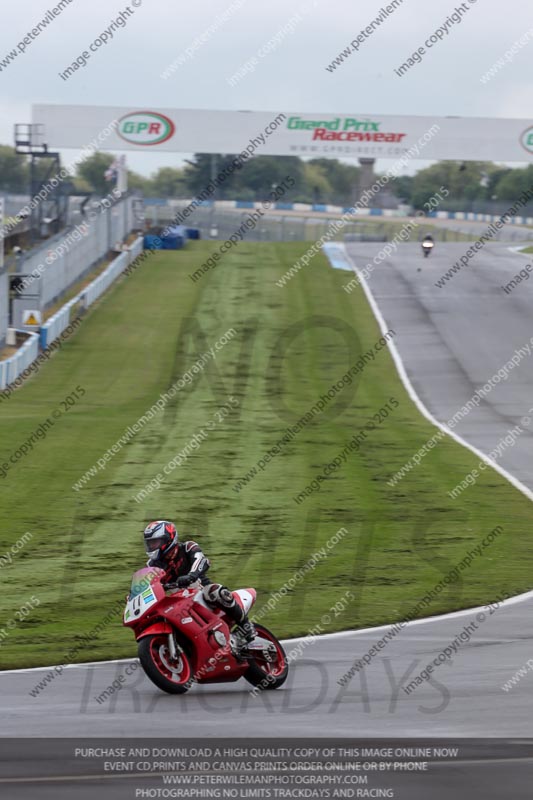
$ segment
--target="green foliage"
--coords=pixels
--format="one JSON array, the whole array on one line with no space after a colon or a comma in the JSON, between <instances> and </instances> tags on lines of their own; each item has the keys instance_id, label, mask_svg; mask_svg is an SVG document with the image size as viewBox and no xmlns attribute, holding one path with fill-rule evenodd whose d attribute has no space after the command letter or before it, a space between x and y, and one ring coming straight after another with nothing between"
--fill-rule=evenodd
<instances>
[{"instance_id":1,"label":"green foliage","mask_svg":"<svg viewBox=\"0 0 533 800\"><path fill-rule=\"evenodd\" d=\"M88 181L83 178L79 176L75 176L72 181L75 191L81 193L89 193L93 191L91 186Z\"/></svg>"},{"instance_id":2,"label":"green foliage","mask_svg":"<svg viewBox=\"0 0 533 800\"><path fill-rule=\"evenodd\" d=\"M102 196L107 194L110 189L110 182L105 179L105 173L114 160L114 155L107 153L98 152L81 162L77 169L77 174L84 179L94 192Z\"/></svg>"},{"instance_id":3,"label":"green foliage","mask_svg":"<svg viewBox=\"0 0 533 800\"><path fill-rule=\"evenodd\" d=\"M149 184L148 190L151 195L157 197L167 197L171 198L180 197L184 195L187 186L183 169L178 169L170 167L162 167L150 179L146 179Z\"/></svg>"},{"instance_id":4,"label":"green foliage","mask_svg":"<svg viewBox=\"0 0 533 800\"><path fill-rule=\"evenodd\" d=\"M326 179L330 187L329 191L324 190L324 194L315 200L314 190L312 198L307 202L318 202L345 205L351 205L354 199L355 188L359 180L360 170L358 167L341 162L336 159L319 158L308 161L308 165L319 170L321 175ZM310 188L314 189L313 185L309 184Z\"/></svg>"},{"instance_id":5,"label":"green foliage","mask_svg":"<svg viewBox=\"0 0 533 800\"><path fill-rule=\"evenodd\" d=\"M474 201L514 201L527 189L531 190L533 183L533 165L523 168L502 167L488 162L458 162L446 161L439 162L421 170L411 177L406 176L396 179L392 185L397 197L405 200L417 209L422 209L429 198L443 186L451 193L442 207L466 211Z\"/></svg>"},{"instance_id":6,"label":"green foliage","mask_svg":"<svg viewBox=\"0 0 533 800\"><path fill-rule=\"evenodd\" d=\"M208 186L212 179L229 167L236 155L226 155L196 154L193 161L189 161L184 174L185 185L190 195L197 195L202 193ZM228 174L221 186L216 190L216 195L218 199L224 199L228 197L233 197L237 171L236 170Z\"/></svg>"},{"instance_id":7,"label":"green foliage","mask_svg":"<svg viewBox=\"0 0 533 800\"><path fill-rule=\"evenodd\" d=\"M291 176L296 183L283 197L283 201L292 200L297 193L301 193L304 187L304 165L300 158L289 156L272 157L264 156L259 156L244 163L242 170L239 171L236 185L238 189L246 187L254 190L256 199L267 199L274 187L282 183L287 176Z\"/></svg>"},{"instance_id":8,"label":"green foliage","mask_svg":"<svg viewBox=\"0 0 533 800\"><path fill-rule=\"evenodd\" d=\"M392 185L392 189L399 200L405 203L410 203L413 192L414 176L401 176L396 179Z\"/></svg>"},{"instance_id":9,"label":"green foliage","mask_svg":"<svg viewBox=\"0 0 533 800\"><path fill-rule=\"evenodd\" d=\"M5 192L15 193L16 194L27 193L28 189L29 173L27 157L16 154L14 147L4 145L0 145L0 189Z\"/></svg>"},{"instance_id":10,"label":"green foliage","mask_svg":"<svg viewBox=\"0 0 533 800\"><path fill-rule=\"evenodd\" d=\"M128 171L128 188L131 190L136 190L142 192L147 196L155 196L153 190L153 185L151 180L133 171ZM109 183L108 185L107 191L109 191Z\"/></svg>"},{"instance_id":11,"label":"green foliage","mask_svg":"<svg viewBox=\"0 0 533 800\"><path fill-rule=\"evenodd\" d=\"M334 160L322 159L306 162L297 157L289 156L258 156L245 162L242 166L228 175L217 189L216 193L217 199L233 199L252 200L267 199L273 187L282 183L287 176L292 176L295 185L283 197L284 201L339 203L349 202L358 170ZM234 155L214 156L203 154L196 154L185 170L185 185L191 195L200 194L209 184L213 177L227 169L235 157Z\"/></svg>"},{"instance_id":12,"label":"green foliage","mask_svg":"<svg viewBox=\"0 0 533 800\"><path fill-rule=\"evenodd\" d=\"M533 186L533 165L530 165L523 169L518 169L508 170L503 174L501 174L498 181L494 187L494 194L498 200L504 200L513 203L521 194L527 190L531 191Z\"/></svg>"},{"instance_id":13,"label":"green foliage","mask_svg":"<svg viewBox=\"0 0 533 800\"><path fill-rule=\"evenodd\" d=\"M360 173L359 167L335 159L317 158L305 161L295 156L256 156L230 172L216 190L216 199L262 200L289 175L294 179L294 186L284 195L283 200L294 202L352 205ZM512 168L485 162L443 161L420 170L413 176L402 176L389 183L398 200L419 209L443 186L451 193L440 208L469 210L473 203L493 201L513 202L525 191L533 186L533 164L523 168ZM129 188L141 191L147 196L179 198L201 194L214 178L230 166L236 156L232 154L216 155L197 153L184 168L162 167L149 177L128 171ZM25 194L28 190L29 170L27 157L18 155L12 147L0 145L0 191ZM79 164L74 184L81 191L92 191L103 196L110 191L110 183L103 177L114 159L114 154L97 152Z\"/></svg>"}]
</instances>

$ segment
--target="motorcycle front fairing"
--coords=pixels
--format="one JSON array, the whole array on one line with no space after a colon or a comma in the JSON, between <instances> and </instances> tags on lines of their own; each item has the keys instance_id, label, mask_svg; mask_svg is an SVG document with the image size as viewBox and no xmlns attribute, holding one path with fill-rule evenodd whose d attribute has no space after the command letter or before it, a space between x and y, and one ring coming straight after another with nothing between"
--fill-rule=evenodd
<instances>
[{"instance_id":1,"label":"motorcycle front fairing","mask_svg":"<svg viewBox=\"0 0 533 800\"><path fill-rule=\"evenodd\" d=\"M163 618L169 622L174 629L192 644L191 653L196 683L216 681L234 681L243 676L248 664L236 659L231 647L230 628L233 623L227 618L222 609L213 608L205 602L201 588L194 585L187 589L177 591L167 597L168 604L161 605L160 612Z\"/></svg>"},{"instance_id":2,"label":"motorcycle front fairing","mask_svg":"<svg viewBox=\"0 0 533 800\"><path fill-rule=\"evenodd\" d=\"M131 583L130 592L128 596L125 610L123 620L124 625L135 629L141 620L145 620L146 616L150 614L150 610L154 608L166 595L160 580L164 576L164 571L160 569L152 567L144 567L133 574Z\"/></svg>"},{"instance_id":3,"label":"motorcycle front fairing","mask_svg":"<svg viewBox=\"0 0 533 800\"><path fill-rule=\"evenodd\" d=\"M231 646L231 628L234 623L222 610L206 604L200 584L194 584L187 588L167 593L160 582L165 572L156 568L143 568L133 575L131 588L124 614L124 625L133 628L137 641L154 634L175 635L175 644L185 640L190 643L189 651L196 682L235 681L242 677L248 666L248 662L236 658ZM241 589L233 593L237 603L248 613L256 598L256 591L252 589Z\"/></svg>"}]
</instances>

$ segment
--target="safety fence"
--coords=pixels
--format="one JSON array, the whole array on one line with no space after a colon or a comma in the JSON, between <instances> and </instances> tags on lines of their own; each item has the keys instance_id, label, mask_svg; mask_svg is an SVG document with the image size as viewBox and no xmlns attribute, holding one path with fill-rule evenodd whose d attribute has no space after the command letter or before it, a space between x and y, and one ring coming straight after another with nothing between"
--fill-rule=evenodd
<instances>
[{"instance_id":1,"label":"safety fence","mask_svg":"<svg viewBox=\"0 0 533 800\"><path fill-rule=\"evenodd\" d=\"M82 314L94 303L139 255L143 248L143 238L139 237L131 246L110 263L108 267L76 296L58 310L40 329L40 343L43 350L47 347L64 332L71 323L73 319Z\"/></svg>"},{"instance_id":2,"label":"safety fence","mask_svg":"<svg viewBox=\"0 0 533 800\"><path fill-rule=\"evenodd\" d=\"M7 271L4 271L0 266L0 346L1 348L5 339L5 334L7 330L9 318L9 284Z\"/></svg>"},{"instance_id":3,"label":"safety fence","mask_svg":"<svg viewBox=\"0 0 533 800\"><path fill-rule=\"evenodd\" d=\"M37 294L40 298L40 307L44 309L54 303L74 284L99 262L111 250L118 247L136 226L133 210L134 197L127 197L120 200L107 200L108 205L103 201L88 210L86 214L79 216L76 225L57 234L29 253L17 264L17 272L26 276L26 289L29 294Z\"/></svg>"},{"instance_id":4,"label":"safety fence","mask_svg":"<svg viewBox=\"0 0 533 800\"><path fill-rule=\"evenodd\" d=\"M409 206L401 206L397 208L359 208L354 211L349 207L318 203L312 204L284 202L277 202L272 205L273 211L287 211L314 212L340 215L346 213L361 217L382 217L399 218L408 217L414 212ZM495 222L506 209L505 203L500 203L501 214L495 208L491 211L456 211L442 210L428 212L427 217L445 220ZM145 198L145 203L148 215L162 221L172 218L176 209L189 206L193 202L193 198L176 200L161 198ZM200 203L198 207L210 208L214 207L218 210L228 209L259 209L261 205L260 201L244 200L224 200L215 202L211 200ZM533 225L533 219L531 215L523 216L517 215L510 220L510 224L517 225Z\"/></svg>"},{"instance_id":5,"label":"safety fence","mask_svg":"<svg viewBox=\"0 0 533 800\"><path fill-rule=\"evenodd\" d=\"M319 218L270 212L256 220L253 228L248 225L244 236L246 241L267 242L291 242L302 241L315 242L332 230L331 225L338 221L338 217L326 216ZM214 215L209 207L197 207L186 221L199 230L202 239L215 239L223 241L230 238L250 216L251 212L242 212L238 214L230 209L218 209ZM346 224L336 238L346 241L383 242L390 240L396 230L401 228L406 222L400 218L378 218L372 219L368 217L352 221ZM443 226L434 232L435 238L444 241L462 241L461 233ZM151 212L147 209L147 219Z\"/></svg>"},{"instance_id":6,"label":"safety fence","mask_svg":"<svg viewBox=\"0 0 533 800\"><path fill-rule=\"evenodd\" d=\"M65 332L75 319L82 315L111 285L140 254L143 248L143 238L139 236L131 246L110 263L106 269L77 295L64 305L41 326L39 334L33 333L25 334L29 337L18 351L12 356L4 361L0 361L0 390L4 389L15 381L39 355L39 346L43 350L48 347Z\"/></svg>"},{"instance_id":7,"label":"safety fence","mask_svg":"<svg viewBox=\"0 0 533 800\"><path fill-rule=\"evenodd\" d=\"M79 296L84 307L87 308L99 298L125 269L139 256L143 249L143 238L139 237L133 244L129 250L125 251L112 262L107 269L84 289Z\"/></svg>"}]
</instances>

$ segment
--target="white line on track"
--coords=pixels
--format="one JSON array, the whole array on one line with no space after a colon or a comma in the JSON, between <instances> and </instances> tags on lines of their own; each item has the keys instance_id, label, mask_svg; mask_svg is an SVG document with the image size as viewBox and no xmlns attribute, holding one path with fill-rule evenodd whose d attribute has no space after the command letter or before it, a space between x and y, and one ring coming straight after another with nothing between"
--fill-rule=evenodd
<instances>
[{"instance_id":1,"label":"white line on track","mask_svg":"<svg viewBox=\"0 0 533 800\"><path fill-rule=\"evenodd\" d=\"M437 420L426 407L416 392L407 374L404 364L394 341L390 339L388 346L399 375L410 398L420 412L426 419L461 445L489 464L496 471L533 502L533 492L513 475L476 447L464 439L445 425ZM329 258L344 259L346 264L353 270L362 286L382 333L385 334L389 329L365 278L350 258L343 243L330 243L322 246Z\"/></svg>"},{"instance_id":2,"label":"white line on track","mask_svg":"<svg viewBox=\"0 0 533 800\"><path fill-rule=\"evenodd\" d=\"M322 635L315 638L322 640L355 637L388 630L398 624L402 624L406 628L431 623L439 622L464 616L469 616L484 610L485 606L475 607L414 620L406 622L398 621L378 626L354 630L341 631ZM131 664L139 659L134 658L103 661L78 663L65 665L64 669L79 669L92 666L96 667L114 664ZM529 600L533 600L533 590L510 598L501 602L499 608L509 606ZM5 675L48 671L53 670L54 666L7 670L0 671L0 679ZM305 640L307 635L281 640L284 645Z\"/></svg>"}]
</instances>

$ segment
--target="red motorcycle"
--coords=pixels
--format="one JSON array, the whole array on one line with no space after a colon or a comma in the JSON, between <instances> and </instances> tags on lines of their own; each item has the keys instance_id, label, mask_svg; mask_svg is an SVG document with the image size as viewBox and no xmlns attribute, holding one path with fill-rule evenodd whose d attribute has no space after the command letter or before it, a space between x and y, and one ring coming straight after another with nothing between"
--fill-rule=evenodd
<instances>
[{"instance_id":1,"label":"red motorcycle","mask_svg":"<svg viewBox=\"0 0 533 800\"><path fill-rule=\"evenodd\" d=\"M151 681L162 690L172 694L185 693L193 683L211 683L235 681L243 677L258 689L276 689L284 683L288 674L288 663L284 649L276 637L263 625L256 625L257 635L253 642L246 644L239 633L232 633L233 622L222 609L212 608L204 601L201 584L194 584L188 588L167 593L162 584L164 570L146 567L134 573L122 624L133 629L138 645L138 654L142 668ZM233 591L236 602L248 613L257 598L255 588Z\"/></svg>"}]
</instances>

